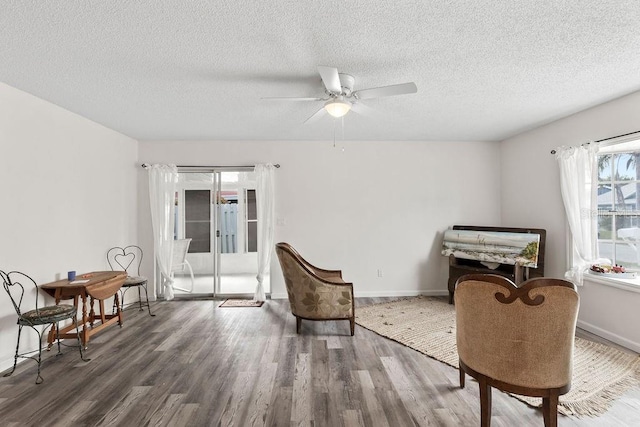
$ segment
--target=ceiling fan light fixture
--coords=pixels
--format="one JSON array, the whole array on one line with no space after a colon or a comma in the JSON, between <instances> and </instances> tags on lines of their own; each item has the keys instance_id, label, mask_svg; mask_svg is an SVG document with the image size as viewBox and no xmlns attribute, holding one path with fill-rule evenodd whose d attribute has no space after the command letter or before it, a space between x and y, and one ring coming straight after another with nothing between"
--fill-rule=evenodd
<instances>
[{"instance_id":1,"label":"ceiling fan light fixture","mask_svg":"<svg viewBox=\"0 0 640 427\"><path fill-rule=\"evenodd\" d=\"M341 97L337 97L326 102L324 106L325 110L332 116L338 118L342 117L348 113L351 108L351 103L345 100Z\"/></svg>"}]
</instances>

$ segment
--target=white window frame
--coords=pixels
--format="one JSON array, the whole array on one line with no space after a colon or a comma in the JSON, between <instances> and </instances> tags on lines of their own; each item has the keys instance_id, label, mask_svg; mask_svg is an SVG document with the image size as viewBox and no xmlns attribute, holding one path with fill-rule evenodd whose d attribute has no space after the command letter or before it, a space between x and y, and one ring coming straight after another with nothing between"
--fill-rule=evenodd
<instances>
[{"instance_id":1,"label":"white window frame","mask_svg":"<svg viewBox=\"0 0 640 427\"><path fill-rule=\"evenodd\" d=\"M617 203L617 187L635 184L636 188L640 188L640 179L621 180L616 178L614 173L617 156L624 155L632 155L636 153L640 153L640 149L635 151L627 151L612 153L606 153L598 154L598 158L605 156L610 156L609 172L610 176L608 180L596 182L599 188L601 184L609 186L611 194L611 204L607 209L602 209L598 205L598 219L605 217L611 219L611 234L609 238L601 238L597 237L598 247L603 243L611 245L611 260L613 264L623 263L619 260L618 253L618 245L623 244L631 246L630 242L618 236L618 222L622 221L625 217L640 217L640 211L636 205L635 209L630 210L625 207L619 209ZM625 266L629 271L640 271L640 267L633 267ZM598 232L600 232L600 222L598 222ZM637 259L640 261L640 254Z\"/></svg>"},{"instance_id":2,"label":"white window frame","mask_svg":"<svg viewBox=\"0 0 640 427\"><path fill-rule=\"evenodd\" d=\"M640 137L634 135L615 139L601 146L597 155L600 156L608 154L618 154L640 152ZM630 269L630 271L638 271L638 276L634 279L621 279L607 276L587 275L590 282L613 287L637 293L640 293L640 268L636 269ZM613 184L618 183L623 183L640 182L640 178L636 180L616 181L613 175L613 161L610 167L612 168L611 181L605 181ZM611 206L613 211L606 212L602 211L598 207L598 218L602 215L617 217L615 210L615 203ZM615 244L620 241L616 235L613 239L603 239L612 243L615 252ZM612 221L612 234L615 230L615 217ZM640 215L640 209L636 208L632 213ZM599 248L600 240L596 234L596 240ZM598 179L595 185L599 185L602 181ZM629 215L629 211L624 210L624 215ZM596 233L599 231L599 224ZM611 199L614 203L615 199ZM615 262L614 258L611 262Z\"/></svg>"}]
</instances>

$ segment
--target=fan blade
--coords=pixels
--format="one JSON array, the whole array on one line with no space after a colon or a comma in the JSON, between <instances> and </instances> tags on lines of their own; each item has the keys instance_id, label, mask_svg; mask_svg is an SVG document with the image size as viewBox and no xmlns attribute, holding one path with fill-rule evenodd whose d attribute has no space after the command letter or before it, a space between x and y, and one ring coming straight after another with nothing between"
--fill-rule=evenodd
<instances>
[{"instance_id":1,"label":"fan blade","mask_svg":"<svg viewBox=\"0 0 640 427\"><path fill-rule=\"evenodd\" d=\"M328 92L338 95L342 93L342 90L338 72L338 71L335 67L318 66L318 70L324 84Z\"/></svg>"},{"instance_id":2,"label":"fan blade","mask_svg":"<svg viewBox=\"0 0 640 427\"><path fill-rule=\"evenodd\" d=\"M367 89L361 90L354 92L354 96L358 99L367 99L399 95L415 93L417 92L417 87L414 82L407 83L387 86L376 88Z\"/></svg>"},{"instance_id":3,"label":"fan blade","mask_svg":"<svg viewBox=\"0 0 640 427\"><path fill-rule=\"evenodd\" d=\"M370 107L360 102L353 102L351 106L351 110L356 113L363 116L378 116L380 115L377 111Z\"/></svg>"},{"instance_id":4,"label":"fan blade","mask_svg":"<svg viewBox=\"0 0 640 427\"><path fill-rule=\"evenodd\" d=\"M322 107L315 113L303 122L305 124L310 124L316 122L327 114L325 109Z\"/></svg>"},{"instance_id":5,"label":"fan blade","mask_svg":"<svg viewBox=\"0 0 640 427\"><path fill-rule=\"evenodd\" d=\"M327 100L322 98L308 97L263 97L260 99L264 100L268 100L287 101L325 101Z\"/></svg>"}]
</instances>

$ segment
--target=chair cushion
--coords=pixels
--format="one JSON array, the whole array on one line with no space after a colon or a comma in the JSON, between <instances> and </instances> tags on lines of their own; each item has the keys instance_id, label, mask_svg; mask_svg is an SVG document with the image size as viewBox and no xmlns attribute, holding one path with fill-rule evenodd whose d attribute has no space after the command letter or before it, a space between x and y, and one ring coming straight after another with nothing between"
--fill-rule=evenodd
<instances>
[{"instance_id":1,"label":"chair cushion","mask_svg":"<svg viewBox=\"0 0 640 427\"><path fill-rule=\"evenodd\" d=\"M128 276L123 285L121 286L126 287L138 286L146 284L148 280L146 277L142 276Z\"/></svg>"},{"instance_id":2,"label":"chair cushion","mask_svg":"<svg viewBox=\"0 0 640 427\"><path fill-rule=\"evenodd\" d=\"M18 324L25 325L37 325L53 323L62 320L71 318L76 314L77 310L75 306L69 305L55 305L51 306L48 306L22 313L18 320Z\"/></svg>"}]
</instances>

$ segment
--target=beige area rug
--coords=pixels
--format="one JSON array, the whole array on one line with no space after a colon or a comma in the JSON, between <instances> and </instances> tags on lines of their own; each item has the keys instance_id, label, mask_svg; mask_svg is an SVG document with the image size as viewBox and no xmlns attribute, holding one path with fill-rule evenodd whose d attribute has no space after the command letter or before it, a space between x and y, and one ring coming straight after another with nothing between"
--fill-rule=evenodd
<instances>
[{"instance_id":1,"label":"beige area rug","mask_svg":"<svg viewBox=\"0 0 640 427\"><path fill-rule=\"evenodd\" d=\"M455 328L455 308L443 299L423 297L414 297L363 307L356 308L356 323L378 334L396 341L435 359L457 368L458 362ZM597 416L607 411L613 401L630 387L640 384L640 357L605 345L592 342L584 339L576 338L574 357L574 370L571 390L560 398L558 410L561 414L579 416ZM532 406L540 407L542 403L540 398L512 395Z\"/></svg>"},{"instance_id":2,"label":"beige area rug","mask_svg":"<svg viewBox=\"0 0 640 427\"><path fill-rule=\"evenodd\" d=\"M223 308L230 307L260 307L265 303L262 301L257 301L242 299L228 299L224 301L218 306Z\"/></svg>"}]
</instances>

